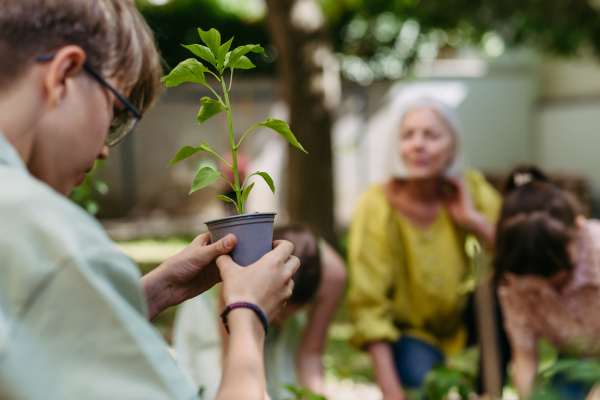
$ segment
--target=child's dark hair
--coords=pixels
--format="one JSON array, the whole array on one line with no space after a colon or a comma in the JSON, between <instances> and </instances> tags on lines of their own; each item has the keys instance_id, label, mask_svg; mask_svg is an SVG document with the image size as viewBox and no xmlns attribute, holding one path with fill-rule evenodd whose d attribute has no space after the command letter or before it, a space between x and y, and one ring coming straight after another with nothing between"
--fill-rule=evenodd
<instances>
[{"instance_id":1,"label":"child's dark hair","mask_svg":"<svg viewBox=\"0 0 600 400\"><path fill-rule=\"evenodd\" d=\"M497 225L496 252L494 264L496 271L496 282L501 284L503 276L507 271L517 275L535 275L543 277L550 277L560 271L572 271L572 262L567 248L576 235L577 204L573 198L550 182L546 175L537 168L529 166L520 166L511 173L506 184L503 204L500 219Z\"/></svg>"},{"instance_id":2,"label":"child's dark hair","mask_svg":"<svg viewBox=\"0 0 600 400\"><path fill-rule=\"evenodd\" d=\"M292 278L294 282L294 290L289 302L293 304L305 304L311 301L315 295L319 286L321 277L321 262L318 239L309 228L298 225L275 228L273 235L274 240L286 240L294 244L294 250L293 255L299 258L300 262L300 266Z\"/></svg>"}]
</instances>

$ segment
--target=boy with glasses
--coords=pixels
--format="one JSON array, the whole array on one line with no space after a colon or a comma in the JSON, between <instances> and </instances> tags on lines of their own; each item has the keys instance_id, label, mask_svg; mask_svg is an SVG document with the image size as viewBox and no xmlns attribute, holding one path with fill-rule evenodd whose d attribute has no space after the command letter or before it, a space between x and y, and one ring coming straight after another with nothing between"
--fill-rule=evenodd
<instances>
[{"instance_id":1,"label":"boy with glasses","mask_svg":"<svg viewBox=\"0 0 600 400\"><path fill-rule=\"evenodd\" d=\"M227 303L253 303L254 308L234 308L228 316L232 347L226 363L218 399L260 399L265 391L262 351L266 328L292 293L292 275L299 265L289 242L275 242L275 249L251 267L241 268L225 255L235 246L236 238L231 235L211 245L209 235L198 236L190 246L141 279L136 266L113 245L96 221L65 198L75 186L82 183L97 159L107 159L110 148L125 139L159 93L161 71L153 37L131 0L0 0L0 399L195 399L199 390L182 377L161 338L148 321L163 310L202 293L222 279Z\"/></svg>"}]
</instances>

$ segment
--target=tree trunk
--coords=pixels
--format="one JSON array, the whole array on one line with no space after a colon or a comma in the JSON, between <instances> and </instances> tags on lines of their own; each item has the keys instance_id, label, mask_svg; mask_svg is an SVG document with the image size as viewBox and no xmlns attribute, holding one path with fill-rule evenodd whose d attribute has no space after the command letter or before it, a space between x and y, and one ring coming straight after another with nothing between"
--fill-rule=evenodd
<instances>
[{"instance_id":1,"label":"tree trunk","mask_svg":"<svg viewBox=\"0 0 600 400\"><path fill-rule=\"evenodd\" d=\"M332 111L338 106L340 94L340 84L339 73L333 55L325 18L320 6L316 0L267 0L268 8L268 21L272 39L279 52L278 64L280 83L284 98L290 109L290 127L298 140L309 153L307 155L290 146L287 170L287 208L291 222L298 222L309 226L330 243L337 246L337 241L334 230L332 157L331 142Z\"/></svg>"}]
</instances>

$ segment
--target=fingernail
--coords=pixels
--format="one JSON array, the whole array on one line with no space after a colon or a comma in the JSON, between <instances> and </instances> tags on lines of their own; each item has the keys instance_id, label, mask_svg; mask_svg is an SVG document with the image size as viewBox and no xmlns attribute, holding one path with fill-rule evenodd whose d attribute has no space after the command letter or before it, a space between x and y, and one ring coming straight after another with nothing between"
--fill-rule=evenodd
<instances>
[{"instance_id":1,"label":"fingernail","mask_svg":"<svg viewBox=\"0 0 600 400\"><path fill-rule=\"evenodd\" d=\"M228 248L232 246L232 242L233 242L231 233L230 235L227 235L224 239L224 246Z\"/></svg>"}]
</instances>

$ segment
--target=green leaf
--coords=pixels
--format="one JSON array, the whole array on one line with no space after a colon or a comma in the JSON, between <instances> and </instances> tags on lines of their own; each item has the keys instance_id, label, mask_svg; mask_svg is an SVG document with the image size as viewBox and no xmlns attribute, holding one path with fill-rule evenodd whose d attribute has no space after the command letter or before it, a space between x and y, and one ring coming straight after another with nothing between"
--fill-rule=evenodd
<instances>
[{"instance_id":1,"label":"green leaf","mask_svg":"<svg viewBox=\"0 0 600 400\"><path fill-rule=\"evenodd\" d=\"M179 151L175 157L168 165L169 166L170 166L191 156L201 150L199 147L183 146Z\"/></svg>"},{"instance_id":2,"label":"green leaf","mask_svg":"<svg viewBox=\"0 0 600 400\"><path fill-rule=\"evenodd\" d=\"M259 45L246 45L238 47L232 51L227 63L225 66L233 69L240 58L246 54L251 51L256 53L260 53L264 54L264 49Z\"/></svg>"},{"instance_id":3,"label":"green leaf","mask_svg":"<svg viewBox=\"0 0 600 400\"><path fill-rule=\"evenodd\" d=\"M199 150L208 152L216 156L220 159L222 159L218 154L211 149L211 148L206 142L202 141L201 145L198 148Z\"/></svg>"},{"instance_id":4,"label":"green leaf","mask_svg":"<svg viewBox=\"0 0 600 400\"><path fill-rule=\"evenodd\" d=\"M258 126L262 126L270 128L277 132L286 139L289 143L303 151L307 154L308 153L301 145L297 140L291 131L287 123L283 121L271 118L269 118L264 122L257 125Z\"/></svg>"},{"instance_id":5,"label":"green leaf","mask_svg":"<svg viewBox=\"0 0 600 400\"><path fill-rule=\"evenodd\" d=\"M218 54L218 63L220 68L224 68L225 64L224 62L225 62L226 57L229 52L230 47L233 40L233 36L229 41L224 44L220 46Z\"/></svg>"},{"instance_id":6,"label":"green leaf","mask_svg":"<svg viewBox=\"0 0 600 400\"><path fill-rule=\"evenodd\" d=\"M247 199L249 194L253 188L254 187L254 183L252 183L252 184L245 188L242 194L242 200L241 198L242 208L245 203Z\"/></svg>"},{"instance_id":7,"label":"green leaf","mask_svg":"<svg viewBox=\"0 0 600 400\"><path fill-rule=\"evenodd\" d=\"M209 167L205 167L200 169L197 174L195 178L191 189L190 194L209 185L221 177L221 174L215 171Z\"/></svg>"},{"instance_id":8,"label":"green leaf","mask_svg":"<svg viewBox=\"0 0 600 400\"><path fill-rule=\"evenodd\" d=\"M203 97L201 100L202 105L197 117L199 124L203 123L213 116L218 114L223 111L221 103L208 97Z\"/></svg>"},{"instance_id":9,"label":"green leaf","mask_svg":"<svg viewBox=\"0 0 600 400\"><path fill-rule=\"evenodd\" d=\"M187 59L174 68L169 75L165 76L161 79L162 82L166 82L166 86L169 87L177 86L182 83L187 82L195 82L205 84L207 84L203 73L209 70L195 59Z\"/></svg>"},{"instance_id":10,"label":"green leaf","mask_svg":"<svg viewBox=\"0 0 600 400\"><path fill-rule=\"evenodd\" d=\"M228 197L223 195L220 195L216 197L219 199L227 202L234 203L235 203L235 201Z\"/></svg>"},{"instance_id":11,"label":"green leaf","mask_svg":"<svg viewBox=\"0 0 600 400\"><path fill-rule=\"evenodd\" d=\"M198 29L199 33L202 40L208 47L216 58L219 54L219 50L221 45L221 35L217 30L213 28L206 32L199 28Z\"/></svg>"},{"instance_id":12,"label":"green leaf","mask_svg":"<svg viewBox=\"0 0 600 400\"><path fill-rule=\"evenodd\" d=\"M196 44L189 45L185 45L181 45L192 52L192 53L216 67L217 65L217 60L208 47Z\"/></svg>"},{"instance_id":13,"label":"green leaf","mask_svg":"<svg viewBox=\"0 0 600 400\"><path fill-rule=\"evenodd\" d=\"M239 58L234 67L236 69L250 69L255 68L255 66L250 60L250 59L245 56L243 56Z\"/></svg>"},{"instance_id":14,"label":"green leaf","mask_svg":"<svg viewBox=\"0 0 600 400\"><path fill-rule=\"evenodd\" d=\"M233 52L229 51L226 55L223 63L225 69L227 67L231 53Z\"/></svg>"},{"instance_id":15,"label":"green leaf","mask_svg":"<svg viewBox=\"0 0 600 400\"><path fill-rule=\"evenodd\" d=\"M239 209L237 203L232 199L226 196L220 195L216 197L219 199L230 203L233 203L235 205L239 215Z\"/></svg>"},{"instance_id":16,"label":"green leaf","mask_svg":"<svg viewBox=\"0 0 600 400\"><path fill-rule=\"evenodd\" d=\"M250 175L249 177L256 175L258 175L262 177L268 185L274 194L275 194L275 187L272 178L270 177L268 173L259 171Z\"/></svg>"}]
</instances>

